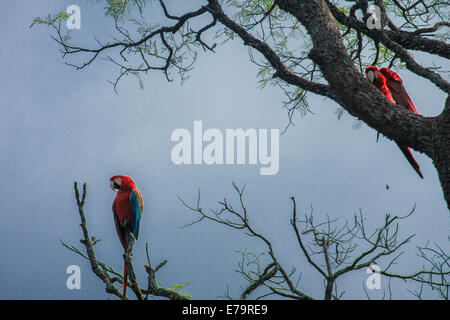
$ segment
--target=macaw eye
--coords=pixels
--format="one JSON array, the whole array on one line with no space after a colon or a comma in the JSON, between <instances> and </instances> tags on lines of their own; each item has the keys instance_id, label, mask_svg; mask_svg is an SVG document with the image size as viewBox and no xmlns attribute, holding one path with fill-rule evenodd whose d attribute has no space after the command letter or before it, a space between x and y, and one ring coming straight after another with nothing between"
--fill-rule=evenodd
<instances>
[{"instance_id":1,"label":"macaw eye","mask_svg":"<svg viewBox=\"0 0 450 320\"><path fill-rule=\"evenodd\" d=\"M114 183L114 189L120 189L120 185L115 182Z\"/></svg>"}]
</instances>

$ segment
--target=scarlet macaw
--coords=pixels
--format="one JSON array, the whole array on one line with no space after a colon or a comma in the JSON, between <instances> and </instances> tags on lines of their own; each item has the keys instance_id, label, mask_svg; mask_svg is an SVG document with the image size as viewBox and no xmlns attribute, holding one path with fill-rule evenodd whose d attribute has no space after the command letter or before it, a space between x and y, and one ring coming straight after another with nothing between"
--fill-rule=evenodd
<instances>
[{"instance_id":1,"label":"scarlet macaw","mask_svg":"<svg viewBox=\"0 0 450 320\"><path fill-rule=\"evenodd\" d=\"M402 84L402 79L393 71L387 68L381 68L380 70L375 66L368 66L366 69L366 78L377 87L390 101L415 113L418 114L417 110ZM422 174L419 166L412 154L410 147L396 143L408 161L417 173L422 179L424 178Z\"/></svg>"},{"instance_id":2,"label":"scarlet macaw","mask_svg":"<svg viewBox=\"0 0 450 320\"><path fill-rule=\"evenodd\" d=\"M143 206L143 202L141 194L132 178L122 175L115 175L110 178L110 185L112 190L114 191L118 190L112 206L112 208L116 230L125 252L129 245L133 245L134 241L138 239L140 219L142 215ZM125 264L124 262L123 287L123 294L122 299L126 299L127 277Z\"/></svg>"}]
</instances>

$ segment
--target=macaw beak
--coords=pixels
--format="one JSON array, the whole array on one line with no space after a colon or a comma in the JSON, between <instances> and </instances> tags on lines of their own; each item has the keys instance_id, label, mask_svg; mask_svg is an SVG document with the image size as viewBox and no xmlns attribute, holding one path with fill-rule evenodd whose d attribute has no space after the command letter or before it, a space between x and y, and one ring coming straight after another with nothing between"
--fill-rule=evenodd
<instances>
[{"instance_id":1,"label":"macaw beak","mask_svg":"<svg viewBox=\"0 0 450 320\"><path fill-rule=\"evenodd\" d=\"M367 77L370 82L373 83L374 83L376 79L376 75L374 71L373 70L369 70L367 73Z\"/></svg>"},{"instance_id":2,"label":"macaw beak","mask_svg":"<svg viewBox=\"0 0 450 320\"><path fill-rule=\"evenodd\" d=\"M116 180L118 180L120 181L118 181L110 180L110 186L113 191L119 190L121 186L120 183L121 183L120 179L119 178Z\"/></svg>"}]
</instances>

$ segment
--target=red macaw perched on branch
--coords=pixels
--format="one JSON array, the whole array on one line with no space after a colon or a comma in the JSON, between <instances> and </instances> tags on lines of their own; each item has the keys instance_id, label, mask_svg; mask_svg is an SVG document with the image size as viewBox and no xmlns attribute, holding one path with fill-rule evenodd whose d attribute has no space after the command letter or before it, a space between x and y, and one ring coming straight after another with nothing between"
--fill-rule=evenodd
<instances>
[{"instance_id":1,"label":"red macaw perched on branch","mask_svg":"<svg viewBox=\"0 0 450 320\"><path fill-rule=\"evenodd\" d=\"M116 230L122 245L125 251L126 252L130 245L132 249L134 241L138 239L140 219L142 215L143 206L143 202L141 194L132 178L122 175L115 175L110 178L110 186L113 191L118 190L112 206L112 210L114 214L114 219ZM124 262L123 287L123 292L122 299L126 299L127 277L126 268Z\"/></svg>"},{"instance_id":2,"label":"red macaw perched on branch","mask_svg":"<svg viewBox=\"0 0 450 320\"><path fill-rule=\"evenodd\" d=\"M366 69L366 78L377 87L390 101L415 113L418 114L417 110L402 84L402 79L393 71L387 68L381 68L380 70L375 66L368 66ZM412 154L410 147L396 143L408 161L417 173L422 179L424 178L422 174L419 166Z\"/></svg>"}]
</instances>

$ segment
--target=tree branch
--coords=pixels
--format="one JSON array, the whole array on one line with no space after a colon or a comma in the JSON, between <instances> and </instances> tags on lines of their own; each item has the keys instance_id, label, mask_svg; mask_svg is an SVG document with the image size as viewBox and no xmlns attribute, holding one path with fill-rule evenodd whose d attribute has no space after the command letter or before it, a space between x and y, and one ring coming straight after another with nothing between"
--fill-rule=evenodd
<instances>
[{"instance_id":1,"label":"tree branch","mask_svg":"<svg viewBox=\"0 0 450 320\"><path fill-rule=\"evenodd\" d=\"M227 16L223 11L217 0L209 0L208 4L205 8L220 22L234 32L244 41L244 45L250 46L259 52L269 61L271 65L276 71L273 75L274 78L278 77L288 83L319 95L325 96L334 100L336 96L333 92L327 85L310 81L291 72L288 69L283 63L279 57L269 45L253 36L246 30Z\"/></svg>"}]
</instances>

